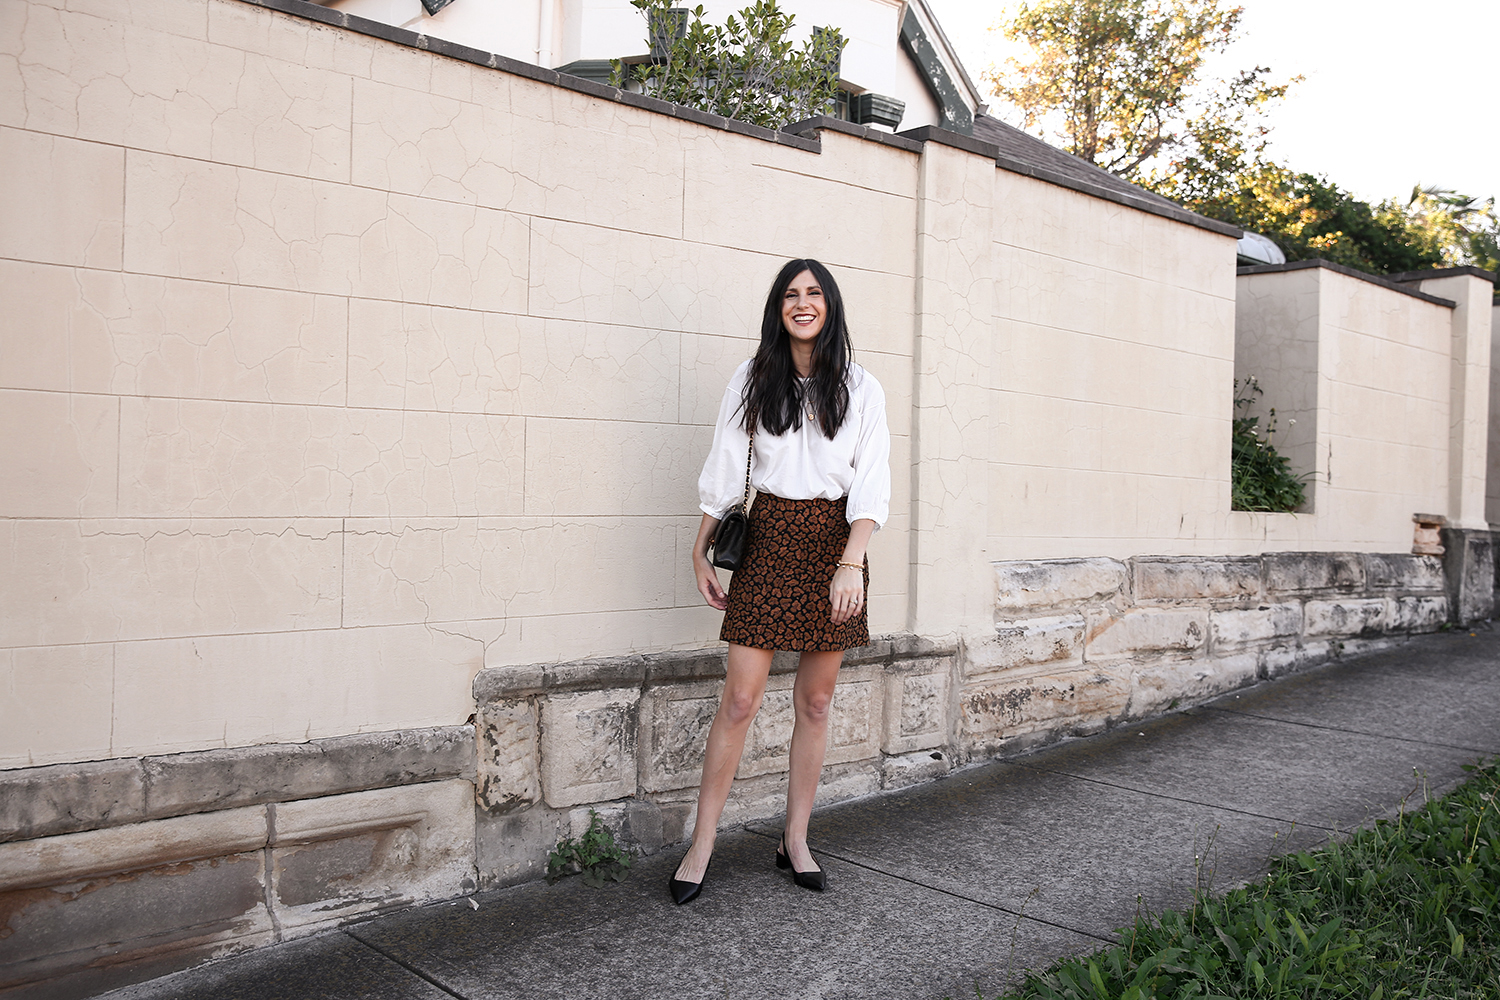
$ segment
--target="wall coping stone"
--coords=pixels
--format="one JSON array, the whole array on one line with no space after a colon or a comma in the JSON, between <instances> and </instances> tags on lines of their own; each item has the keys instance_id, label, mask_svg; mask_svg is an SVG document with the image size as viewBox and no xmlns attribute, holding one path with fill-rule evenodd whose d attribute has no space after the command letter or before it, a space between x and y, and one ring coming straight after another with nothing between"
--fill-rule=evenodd
<instances>
[{"instance_id":1,"label":"wall coping stone","mask_svg":"<svg viewBox=\"0 0 1500 1000\"><path fill-rule=\"evenodd\" d=\"M283 802L458 778L474 779L476 757L473 726L465 725L338 736L301 743L282 743L164 755L49 765L0 771L0 843L273 802Z\"/></svg>"},{"instance_id":2,"label":"wall coping stone","mask_svg":"<svg viewBox=\"0 0 1500 1000\"><path fill-rule=\"evenodd\" d=\"M332 9L307 0L239 0L241 2L486 67L588 95L707 126L820 154L822 143L806 134L825 128L868 141L920 153L924 142L933 141L992 159L1002 169L1186 225L1238 239L1242 229L1189 211L1099 186L1001 154L998 146L934 126L924 126L901 133L886 133L823 115L773 130L650 97L514 59Z\"/></svg>"},{"instance_id":3,"label":"wall coping stone","mask_svg":"<svg viewBox=\"0 0 1500 1000\"><path fill-rule=\"evenodd\" d=\"M1241 228L1179 208L1161 204L1143 196L1135 196L1098 185L1004 155L1000 154L995 157L997 166L1001 169L1048 183L1197 228L1238 239L1244 232Z\"/></svg>"},{"instance_id":4,"label":"wall coping stone","mask_svg":"<svg viewBox=\"0 0 1500 1000\"><path fill-rule=\"evenodd\" d=\"M642 687L674 682L717 679L724 677L727 651L724 647L703 648L583 659L562 662L488 666L479 671L472 684L472 694L479 705L581 689ZM847 651L843 667L890 665L898 661L939 658L955 654L955 645L934 642L907 632L875 637L870 644ZM773 658L771 674L793 673L797 668L798 654L779 652Z\"/></svg>"},{"instance_id":5,"label":"wall coping stone","mask_svg":"<svg viewBox=\"0 0 1500 1000\"><path fill-rule=\"evenodd\" d=\"M997 161L1001 154L999 146L971 136L929 125L903 131L896 134L919 143L934 142Z\"/></svg>"},{"instance_id":6,"label":"wall coping stone","mask_svg":"<svg viewBox=\"0 0 1500 1000\"><path fill-rule=\"evenodd\" d=\"M1465 266L1404 272L1385 276L1388 280L1396 282L1418 282L1430 279L1468 275L1481 278L1493 284L1497 282L1497 274L1470 264Z\"/></svg>"},{"instance_id":7,"label":"wall coping stone","mask_svg":"<svg viewBox=\"0 0 1500 1000\"><path fill-rule=\"evenodd\" d=\"M1286 272L1308 269L1325 269L1431 303L1452 309L1458 307L1455 301L1428 294L1407 286L1389 277L1373 275L1321 258L1276 264L1264 264L1239 267L1236 272L1239 276Z\"/></svg>"},{"instance_id":8,"label":"wall coping stone","mask_svg":"<svg viewBox=\"0 0 1500 1000\"><path fill-rule=\"evenodd\" d=\"M886 132L826 115L820 115L785 125L781 130L792 134L804 136L822 130L827 130L921 154L923 143L904 134Z\"/></svg>"}]
</instances>

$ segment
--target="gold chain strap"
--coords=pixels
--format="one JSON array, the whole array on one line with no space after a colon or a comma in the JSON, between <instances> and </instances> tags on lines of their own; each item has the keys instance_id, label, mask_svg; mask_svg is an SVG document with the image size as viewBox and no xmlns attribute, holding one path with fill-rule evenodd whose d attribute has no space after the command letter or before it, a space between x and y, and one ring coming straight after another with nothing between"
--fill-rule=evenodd
<instances>
[{"instance_id":1,"label":"gold chain strap","mask_svg":"<svg viewBox=\"0 0 1500 1000\"><path fill-rule=\"evenodd\" d=\"M751 469L753 458L753 451L754 429L750 432L744 492L742 499L741 508L748 513L748 506L750 497L751 485Z\"/></svg>"}]
</instances>

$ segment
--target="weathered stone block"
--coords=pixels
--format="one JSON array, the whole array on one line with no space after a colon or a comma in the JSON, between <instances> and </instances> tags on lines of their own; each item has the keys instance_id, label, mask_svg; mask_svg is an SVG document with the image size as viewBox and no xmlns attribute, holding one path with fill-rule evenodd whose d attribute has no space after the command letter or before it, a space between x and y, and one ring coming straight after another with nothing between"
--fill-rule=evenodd
<instances>
[{"instance_id":1,"label":"weathered stone block","mask_svg":"<svg viewBox=\"0 0 1500 1000\"><path fill-rule=\"evenodd\" d=\"M1304 633L1309 636L1349 636L1381 632L1384 628L1386 619L1386 601L1382 598L1368 599L1351 599L1340 601L1308 601L1305 606L1305 618Z\"/></svg>"},{"instance_id":2,"label":"weathered stone block","mask_svg":"<svg viewBox=\"0 0 1500 1000\"><path fill-rule=\"evenodd\" d=\"M787 770L790 746L795 720L791 679L787 677L776 677L769 682L759 710L747 736L745 751L736 774L741 778ZM835 695L835 703L842 694L841 688ZM697 775L692 775L692 783L697 784Z\"/></svg>"},{"instance_id":3,"label":"weathered stone block","mask_svg":"<svg viewBox=\"0 0 1500 1000\"><path fill-rule=\"evenodd\" d=\"M468 780L455 780L367 791L277 805L274 822L272 899L283 933L307 933L348 920L350 916L459 895L476 889L474 788Z\"/></svg>"},{"instance_id":4,"label":"weathered stone block","mask_svg":"<svg viewBox=\"0 0 1500 1000\"><path fill-rule=\"evenodd\" d=\"M541 704L541 775L545 801L556 808L625 797L636 790L636 750L639 689L631 687L566 693L545 698Z\"/></svg>"},{"instance_id":5,"label":"weathered stone block","mask_svg":"<svg viewBox=\"0 0 1500 1000\"><path fill-rule=\"evenodd\" d=\"M1119 594L1126 582L1126 569L1123 563L1109 558L1080 558L1074 559L1009 561L994 562L997 584L996 612L1001 617L1017 617L1033 611L1109 600Z\"/></svg>"},{"instance_id":6,"label":"weathered stone block","mask_svg":"<svg viewBox=\"0 0 1500 1000\"><path fill-rule=\"evenodd\" d=\"M840 764L878 757L883 725L884 691L883 678L875 677L850 682L841 680L836 690L830 711L826 762L830 764Z\"/></svg>"},{"instance_id":7,"label":"weathered stone block","mask_svg":"<svg viewBox=\"0 0 1500 1000\"><path fill-rule=\"evenodd\" d=\"M299 743L268 744L142 759L147 785L146 809L152 818L275 801L284 801L474 775L475 760L474 732L468 725L359 734Z\"/></svg>"},{"instance_id":8,"label":"weathered stone block","mask_svg":"<svg viewBox=\"0 0 1500 1000\"><path fill-rule=\"evenodd\" d=\"M1301 603L1282 603L1273 605L1264 605L1254 609L1217 611L1210 613L1210 623L1215 649L1231 649L1299 635L1302 630L1303 617Z\"/></svg>"},{"instance_id":9,"label":"weathered stone block","mask_svg":"<svg viewBox=\"0 0 1500 1000\"><path fill-rule=\"evenodd\" d=\"M483 889L535 880L545 874L548 854L568 831L567 814L539 804L528 809L501 815L494 815L481 810L476 813L475 847L479 884Z\"/></svg>"},{"instance_id":10,"label":"weathered stone block","mask_svg":"<svg viewBox=\"0 0 1500 1000\"><path fill-rule=\"evenodd\" d=\"M135 822L145 818L145 791L140 759L130 758L87 763L65 764L0 771L0 842L44 837L86 829Z\"/></svg>"},{"instance_id":11,"label":"weathered stone block","mask_svg":"<svg viewBox=\"0 0 1500 1000\"><path fill-rule=\"evenodd\" d=\"M1276 552L1264 554L1266 589L1268 596L1303 593L1331 590L1352 591L1363 589L1366 580L1364 563L1359 553Z\"/></svg>"},{"instance_id":12,"label":"weathered stone block","mask_svg":"<svg viewBox=\"0 0 1500 1000\"><path fill-rule=\"evenodd\" d=\"M960 697L961 737L967 742L994 737L1009 737L1045 729L1072 726L1082 722L1093 722L1102 725L1122 714L1128 706L1130 682L1112 671L1078 670L1009 681L1002 678L966 686Z\"/></svg>"},{"instance_id":13,"label":"weathered stone block","mask_svg":"<svg viewBox=\"0 0 1500 1000\"><path fill-rule=\"evenodd\" d=\"M1260 675L1269 679L1273 679L1296 670L1299 663L1300 651L1296 645L1276 645L1261 651L1259 655L1260 664L1259 669Z\"/></svg>"},{"instance_id":14,"label":"weathered stone block","mask_svg":"<svg viewBox=\"0 0 1500 1000\"><path fill-rule=\"evenodd\" d=\"M156 975L234 949L270 943L274 928L264 905L262 861L268 836L266 809L260 806L0 844L0 910L5 916L0 942L0 989L76 975L46 988L53 995L84 995L139 978L141 967Z\"/></svg>"},{"instance_id":15,"label":"weathered stone block","mask_svg":"<svg viewBox=\"0 0 1500 1000\"><path fill-rule=\"evenodd\" d=\"M534 702L527 700L491 702L481 706L477 721L478 765L476 800L480 808L497 815L530 806L540 798L540 759L538 713Z\"/></svg>"},{"instance_id":16,"label":"weathered stone block","mask_svg":"<svg viewBox=\"0 0 1500 1000\"><path fill-rule=\"evenodd\" d=\"M1087 643L1085 656L1089 659L1143 653L1182 652L1196 650L1203 646L1208 634L1208 611L1197 608L1175 608L1171 609L1140 609L1130 611L1114 619L1106 620L1102 626L1094 630Z\"/></svg>"},{"instance_id":17,"label":"weathered stone block","mask_svg":"<svg viewBox=\"0 0 1500 1000\"><path fill-rule=\"evenodd\" d=\"M653 853L662 846L662 814L660 806L654 802L633 799L572 808L566 813L565 834L576 839L585 835L593 821L593 814L597 815L602 826L608 829L621 846L638 850L644 854Z\"/></svg>"},{"instance_id":18,"label":"weathered stone block","mask_svg":"<svg viewBox=\"0 0 1500 1000\"><path fill-rule=\"evenodd\" d=\"M825 805L873 794L881 789L881 771L878 751L874 758L863 758L826 767L820 781L815 799L815 805ZM783 814L785 810L785 793L783 788L780 800L770 812L763 814L761 818L769 818Z\"/></svg>"},{"instance_id":19,"label":"weathered stone block","mask_svg":"<svg viewBox=\"0 0 1500 1000\"><path fill-rule=\"evenodd\" d=\"M1133 718L1142 718L1167 711L1175 705L1199 702L1235 688L1253 683L1257 678L1259 663L1256 653L1247 653L1223 658L1207 658L1160 661L1135 671L1132 681L1128 715Z\"/></svg>"},{"instance_id":20,"label":"weathered stone block","mask_svg":"<svg viewBox=\"0 0 1500 1000\"><path fill-rule=\"evenodd\" d=\"M297 743L268 744L167 755L0 771L0 842L89 830L154 819L458 777L474 776L474 730L466 725L359 734Z\"/></svg>"},{"instance_id":21,"label":"weathered stone block","mask_svg":"<svg viewBox=\"0 0 1500 1000\"><path fill-rule=\"evenodd\" d=\"M1490 617L1494 609L1495 560L1492 534L1488 531L1465 529L1443 528L1445 584L1450 616L1457 622L1464 625Z\"/></svg>"},{"instance_id":22,"label":"weathered stone block","mask_svg":"<svg viewBox=\"0 0 1500 1000\"><path fill-rule=\"evenodd\" d=\"M885 757L881 764L881 786L887 790L906 787L946 776L951 771L952 761L946 753L935 751L921 751Z\"/></svg>"},{"instance_id":23,"label":"weathered stone block","mask_svg":"<svg viewBox=\"0 0 1500 1000\"><path fill-rule=\"evenodd\" d=\"M1446 581L1441 557L1431 555L1416 555L1400 553L1366 553L1361 556L1364 563L1366 586L1371 590L1396 590L1408 592L1443 592Z\"/></svg>"},{"instance_id":24,"label":"weathered stone block","mask_svg":"<svg viewBox=\"0 0 1500 1000\"><path fill-rule=\"evenodd\" d=\"M654 792L696 786L699 781L707 736L719 706L721 684L709 682L667 684L649 689L641 703L641 732L648 745L644 748L640 782L645 790Z\"/></svg>"},{"instance_id":25,"label":"weathered stone block","mask_svg":"<svg viewBox=\"0 0 1500 1000\"><path fill-rule=\"evenodd\" d=\"M1205 558L1201 557L1138 557L1130 560L1133 594L1136 601L1218 600L1226 599L1253 600L1258 596L1261 588L1261 565L1258 557Z\"/></svg>"},{"instance_id":26,"label":"weathered stone block","mask_svg":"<svg viewBox=\"0 0 1500 1000\"><path fill-rule=\"evenodd\" d=\"M1449 619L1447 596L1406 596L1394 600L1388 610L1389 616L1386 626L1387 631L1398 632L1428 632L1437 630Z\"/></svg>"},{"instance_id":27,"label":"weathered stone block","mask_svg":"<svg viewBox=\"0 0 1500 1000\"><path fill-rule=\"evenodd\" d=\"M92 995L94 990L78 988L86 981L98 986L110 980L112 967L125 983L135 978L124 971L143 962L163 963L162 972L243 948L271 944L275 933L265 905L262 850L205 859L173 862L125 872L93 875L62 883L0 892L0 912L6 913L5 934L0 939L0 992L33 984L43 996ZM57 978L80 971L71 988Z\"/></svg>"},{"instance_id":28,"label":"weathered stone block","mask_svg":"<svg viewBox=\"0 0 1500 1000\"><path fill-rule=\"evenodd\" d=\"M220 857L264 848L268 839L266 807L248 807L191 816L152 821L120 827L0 844L0 890L52 885L103 874L157 867L194 859Z\"/></svg>"},{"instance_id":29,"label":"weathered stone block","mask_svg":"<svg viewBox=\"0 0 1500 1000\"><path fill-rule=\"evenodd\" d=\"M966 677L978 677L1014 667L1035 664L1064 664L1082 662L1085 620L1081 614L1033 618L997 623L993 638L968 645L965 650L964 667Z\"/></svg>"},{"instance_id":30,"label":"weathered stone block","mask_svg":"<svg viewBox=\"0 0 1500 1000\"><path fill-rule=\"evenodd\" d=\"M881 746L886 754L900 754L940 746L946 741L948 732L948 705L950 674L946 668L938 671L912 674L892 673L884 678L884 733Z\"/></svg>"}]
</instances>

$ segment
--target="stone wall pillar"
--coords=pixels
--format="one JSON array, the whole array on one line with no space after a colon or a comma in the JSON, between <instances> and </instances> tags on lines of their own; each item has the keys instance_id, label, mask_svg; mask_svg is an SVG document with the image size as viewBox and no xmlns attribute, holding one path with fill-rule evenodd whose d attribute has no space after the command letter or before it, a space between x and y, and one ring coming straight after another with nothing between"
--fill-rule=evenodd
<instances>
[{"instance_id":1,"label":"stone wall pillar","mask_svg":"<svg viewBox=\"0 0 1500 1000\"><path fill-rule=\"evenodd\" d=\"M1500 367L1496 367L1500 359L1500 345L1495 344L1496 338L1500 338L1500 304L1493 304L1491 308L1491 361L1489 383L1489 414L1486 479L1485 517L1491 526L1500 526Z\"/></svg>"},{"instance_id":2,"label":"stone wall pillar","mask_svg":"<svg viewBox=\"0 0 1500 1000\"><path fill-rule=\"evenodd\" d=\"M936 129L918 129L908 135L925 141L919 169L915 307L911 488L911 543L908 625L911 632L929 637L951 635L968 625L991 621L995 587L983 550L988 516L989 380L994 293L992 261L995 166L992 146Z\"/></svg>"},{"instance_id":3,"label":"stone wall pillar","mask_svg":"<svg viewBox=\"0 0 1500 1000\"><path fill-rule=\"evenodd\" d=\"M1489 618L1493 615L1496 572L1492 532L1488 530L1453 528L1442 528L1444 569L1447 580L1447 593L1451 620L1463 625Z\"/></svg>"},{"instance_id":4,"label":"stone wall pillar","mask_svg":"<svg viewBox=\"0 0 1500 1000\"><path fill-rule=\"evenodd\" d=\"M1491 360L1494 275L1471 266L1434 272L1431 278L1418 271L1397 277L1417 284L1421 291L1455 301L1450 344L1449 489L1448 527L1443 533L1451 619L1462 624L1490 617L1494 609L1494 559L1487 507L1491 412Z\"/></svg>"},{"instance_id":5,"label":"stone wall pillar","mask_svg":"<svg viewBox=\"0 0 1500 1000\"><path fill-rule=\"evenodd\" d=\"M1491 322L1494 276L1475 268L1458 268L1437 272L1435 277L1420 279L1407 275L1401 276L1418 284L1421 291L1456 302L1452 320L1450 375L1449 506L1447 517L1451 528L1486 530L1489 524L1485 516L1491 365Z\"/></svg>"}]
</instances>

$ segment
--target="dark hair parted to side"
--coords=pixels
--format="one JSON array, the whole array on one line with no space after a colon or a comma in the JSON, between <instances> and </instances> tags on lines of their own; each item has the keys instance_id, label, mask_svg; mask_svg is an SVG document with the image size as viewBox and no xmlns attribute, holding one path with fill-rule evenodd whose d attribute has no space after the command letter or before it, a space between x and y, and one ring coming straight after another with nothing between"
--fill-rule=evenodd
<instances>
[{"instance_id":1,"label":"dark hair parted to side","mask_svg":"<svg viewBox=\"0 0 1500 1000\"><path fill-rule=\"evenodd\" d=\"M801 427L805 410L816 413L818 426L830 440L838 432L848 412L850 395L847 383L853 355L841 294L831 272L819 262L811 259L795 259L784 264L773 282L764 307L760 345L749 367L743 423L748 432L758 423L775 436ZM782 317L782 303L788 287L802 271L810 271L822 291L825 305L825 321L814 347L810 376L805 385L798 379Z\"/></svg>"}]
</instances>

